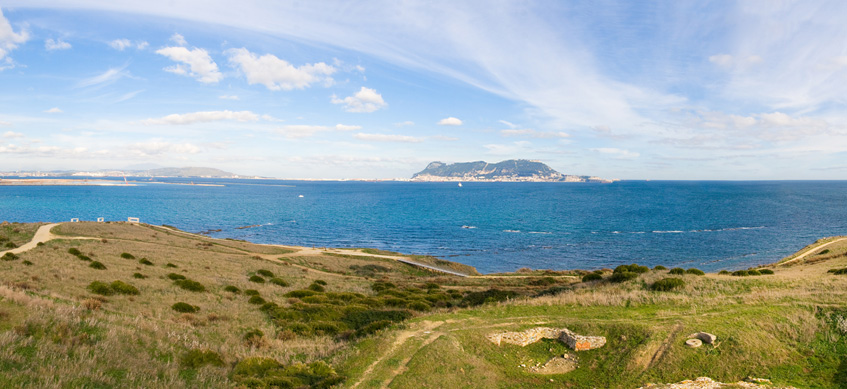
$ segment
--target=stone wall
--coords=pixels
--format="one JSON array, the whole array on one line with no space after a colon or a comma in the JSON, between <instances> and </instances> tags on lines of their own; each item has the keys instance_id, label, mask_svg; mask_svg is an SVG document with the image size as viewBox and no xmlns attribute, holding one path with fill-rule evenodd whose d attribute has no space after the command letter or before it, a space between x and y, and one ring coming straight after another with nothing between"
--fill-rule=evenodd
<instances>
[{"instance_id":1,"label":"stone wall","mask_svg":"<svg viewBox=\"0 0 847 389\"><path fill-rule=\"evenodd\" d=\"M601 347L606 343L605 337L595 336L585 336L576 334L565 328L560 329L545 327L537 327L518 332L506 332L494 333L487 335L488 339L499 346L503 342L520 346L522 347L536 342L544 338L553 339L558 339L572 349L578 351L590 350Z\"/></svg>"}]
</instances>

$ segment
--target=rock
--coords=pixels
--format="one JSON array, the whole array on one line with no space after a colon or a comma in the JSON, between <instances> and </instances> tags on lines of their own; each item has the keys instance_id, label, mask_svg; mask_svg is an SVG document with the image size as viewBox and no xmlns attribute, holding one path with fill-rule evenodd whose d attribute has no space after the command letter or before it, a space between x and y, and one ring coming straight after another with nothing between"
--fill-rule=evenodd
<instances>
[{"instance_id":1,"label":"rock","mask_svg":"<svg viewBox=\"0 0 847 389\"><path fill-rule=\"evenodd\" d=\"M700 339L703 343L710 344L714 344L717 338L716 335L704 332L699 332L694 335L697 339Z\"/></svg>"},{"instance_id":2,"label":"rock","mask_svg":"<svg viewBox=\"0 0 847 389\"><path fill-rule=\"evenodd\" d=\"M694 338L696 339L688 339L685 343L685 345L691 348L696 348L702 346L703 342L699 339L698 339Z\"/></svg>"}]
</instances>

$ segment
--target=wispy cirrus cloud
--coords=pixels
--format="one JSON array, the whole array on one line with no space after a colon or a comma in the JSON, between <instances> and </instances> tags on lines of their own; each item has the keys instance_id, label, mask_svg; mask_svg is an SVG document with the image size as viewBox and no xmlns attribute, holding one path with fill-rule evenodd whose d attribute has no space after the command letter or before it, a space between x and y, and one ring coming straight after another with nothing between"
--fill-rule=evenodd
<instances>
[{"instance_id":1,"label":"wispy cirrus cloud","mask_svg":"<svg viewBox=\"0 0 847 389\"><path fill-rule=\"evenodd\" d=\"M124 77L130 76L129 72L125 71L126 65L119 68L111 68L95 76L83 79L76 83L76 87L83 88L106 85L113 83Z\"/></svg>"},{"instance_id":2,"label":"wispy cirrus cloud","mask_svg":"<svg viewBox=\"0 0 847 389\"><path fill-rule=\"evenodd\" d=\"M353 136L357 139L366 141L389 142L412 143L419 143L424 141L424 138L417 137L405 135L391 134L363 133L358 133Z\"/></svg>"},{"instance_id":3,"label":"wispy cirrus cloud","mask_svg":"<svg viewBox=\"0 0 847 389\"><path fill-rule=\"evenodd\" d=\"M258 115L250 111L234 111L224 110L222 111L205 111L180 114L172 114L159 118L142 120L140 124L149 125L188 125L198 123L221 121L229 121L248 122L260 120Z\"/></svg>"}]
</instances>

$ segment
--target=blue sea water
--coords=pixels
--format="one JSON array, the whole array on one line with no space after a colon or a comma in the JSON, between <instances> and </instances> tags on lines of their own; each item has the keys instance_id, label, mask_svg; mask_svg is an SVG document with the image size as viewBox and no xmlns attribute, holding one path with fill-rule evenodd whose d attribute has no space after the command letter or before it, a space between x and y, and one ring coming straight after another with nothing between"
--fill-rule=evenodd
<instances>
[{"instance_id":1,"label":"blue sea water","mask_svg":"<svg viewBox=\"0 0 847 389\"><path fill-rule=\"evenodd\" d=\"M429 254L474 266L482 272L512 271L522 267L549 269L592 269L636 262L645 265L696 267L709 271L743 268L773 262L822 237L847 234L847 182L822 182L804 181L748 182L626 181L607 184L535 183L452 183L362 182L322 182L254 180L191 179L197 183L219 183L225 186L168 185L152 183L132 186L0 186L0 220L27 222L81 220L124 220L131 215L151 224L168 224L192 232L221 228L212 237L245 239L253 242L325 247L370 247L414 254ZM249 224L260 227L235 229ZM189 180L159 180L177 183Z\"/></svg>"}]
</instances>

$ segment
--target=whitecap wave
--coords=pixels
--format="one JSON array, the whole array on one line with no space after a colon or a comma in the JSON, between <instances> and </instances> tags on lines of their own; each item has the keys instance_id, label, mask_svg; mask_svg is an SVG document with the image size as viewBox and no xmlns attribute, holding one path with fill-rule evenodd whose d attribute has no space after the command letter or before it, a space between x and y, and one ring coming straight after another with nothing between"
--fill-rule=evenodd
<instances>
[{"instance_id":1,"label":"whitecap wave","mask_svg":"<svg viewBox=\"0 0 847 389\"><path fill-rule=\"evenodd\" d=\"M460 228L467 229L475 229L478 227L474 226L468 225L464 225Z\"/></svg>"}]
</instances>

